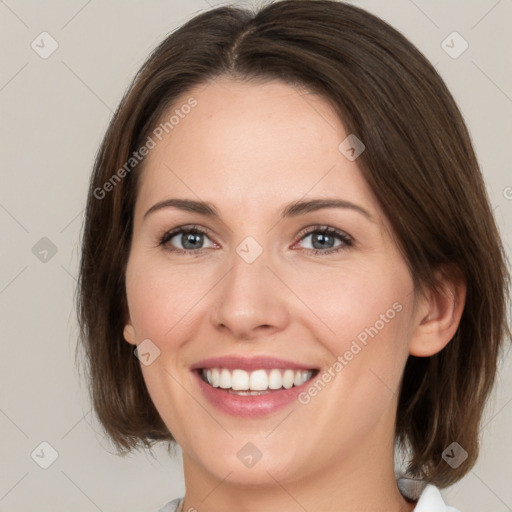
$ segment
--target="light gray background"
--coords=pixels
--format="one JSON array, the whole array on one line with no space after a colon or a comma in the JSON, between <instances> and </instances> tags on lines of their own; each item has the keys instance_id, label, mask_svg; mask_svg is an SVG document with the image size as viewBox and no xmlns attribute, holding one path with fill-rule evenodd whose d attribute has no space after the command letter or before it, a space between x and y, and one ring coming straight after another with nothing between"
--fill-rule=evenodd
<instances>
[{"instance_id":1,"label":"light gray background","mask_svg":"<svg viewBox=\"0 0 512 512\"><path fill-rule=\"evenodd\" d=\"M0 401L0 511L151 512L184 491L179 456L172 460L161 447L155 450L156 458L140 452L124 459L114 455L91 411L84 385L80 382L74 362L77 331L73 302L79 253L79 239L88 182L93 159L108 123L127 86L147 55L169 32L195 14L221 4L213 0L134 1L72 1L0 0L0 116L1 164L0 211L1 238L0 261L0 307L2 342ZM512 37L512 0L436 0L362 0L353 2L384 18L411 39L435 65L450 87L469 125L503 237L510 255L512 235L512 150L512 74L510 60ZM476 467L462 482L444 492L447 502L466 512L512 512L512 438L512 366L510 356L503 364L499 384L482 429L482 454ZM49 58L43 60L30 46L42 31L48 31L60 46ZM49 442L60 455L48 469L42 469L30 456L43 441ZM455 30L469 43L469 48L455 60L440 45ZM31 248L45 236L57 247L57 254L40 252L37 258ZM50 453L39 449L39 462Z\"/></svg>"}]
</instances>

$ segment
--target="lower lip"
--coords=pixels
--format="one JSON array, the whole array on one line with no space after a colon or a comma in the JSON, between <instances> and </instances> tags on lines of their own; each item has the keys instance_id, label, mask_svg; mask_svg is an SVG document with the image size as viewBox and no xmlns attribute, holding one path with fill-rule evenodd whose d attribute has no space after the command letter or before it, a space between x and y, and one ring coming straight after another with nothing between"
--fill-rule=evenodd
<instances>
[{"instance_id":1,"label":"lower lip","mask_svg":"<svg viewBox=\"0 0 512 512\"><path fill-rule=\"evenodd\" d=\"M311 384L312 379L301 385L287 389L283 389L269 392L265 394L249 396L242 396L231 393L221 388L216 388L206 383L201 377L197 371L193 371L199 384L200 389L209 402L225 413L236 416L251 417L259 417L273 413L283 408L297 400L297 396L301 392L303 388Z\"/></svg>"}]
</instances>

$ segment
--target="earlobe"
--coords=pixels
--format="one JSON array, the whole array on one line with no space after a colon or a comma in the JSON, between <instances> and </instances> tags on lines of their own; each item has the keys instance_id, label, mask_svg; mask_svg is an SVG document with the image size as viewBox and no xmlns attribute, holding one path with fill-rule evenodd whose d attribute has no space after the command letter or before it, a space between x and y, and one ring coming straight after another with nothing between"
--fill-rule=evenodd
<instances>
[{"instance_id":1,"label":"earlobe","mask_svg":"<svg viewBox=\"0 0 512 512\"><path fill-rule=\"evenodd\" d=\"M126 341L132 345L136 345L136 341L135 330L131 322L132 321L128 321L125 326L124 328L123 335Z\"/></svg>"},{"instance_id":2,"label":"earlobe","mask_svg":"<svg viewBox=\"0 0 512 512\"><path fill-rule=\"evenodd\" d=\"M418 319L409 346L409 354L419 357L429 357L441 351L450 341L457 331L465 305L466 293L466 285L459 272L452 268L450 272L445 271L442 275L439 271L437 275L439 285L437 290L431 290L421 299L422 303L418 310Z\"/></svg>"}]
</instances>

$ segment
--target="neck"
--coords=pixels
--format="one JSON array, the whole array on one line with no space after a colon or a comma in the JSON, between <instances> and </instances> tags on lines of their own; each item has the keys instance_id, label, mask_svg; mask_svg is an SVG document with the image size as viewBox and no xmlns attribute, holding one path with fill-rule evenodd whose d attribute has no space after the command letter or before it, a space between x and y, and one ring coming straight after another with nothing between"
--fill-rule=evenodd
<instances>
[{"instance_id":1,"label":"neck","mask_svg":"<svg viewBox=\"0 0 512 512\"><path fill-rule=\"evenodd\" d=\"M377 454L374 446L368 446L364 450L358 449L356 454L344 454L342 465L337 457L329 467L323 469L321 473L315 474L308 473L302 477L278 479L267 471L265 478L257 486L250 483L237 481L236 470L226 474L225 479L219 479L205 471L205 467L199 466L184 454L185 481L187 490L182 510L194 512L259 512L263 509L267 512L339 512L359 510L369 511L408 512L414 510L414 504L407 501L400 493L397 487L393 467L393 451L386 456Z\"/></svg>"}]
</instances>

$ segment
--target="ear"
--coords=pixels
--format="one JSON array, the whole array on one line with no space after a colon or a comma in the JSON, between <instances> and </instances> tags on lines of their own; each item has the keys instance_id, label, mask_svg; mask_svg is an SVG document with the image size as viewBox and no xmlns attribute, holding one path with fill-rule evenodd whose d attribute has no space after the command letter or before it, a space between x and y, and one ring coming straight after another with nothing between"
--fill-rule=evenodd
<instances>
[{"instance_id":1,"label":"ear","mask_svg":"<svg viewBox=\"0 0 512 512\"><path fill-rule=\"evenodd\" d=\"M429 357L439 352L446 346L456 333L465 305L467 286L461 273L455 266L445 266L434 273L439 286L437 290L432 289L424 291L419 301L413 332L409 346L409 353L414 356L421 357Z\"/></svg>"},{"instance_id":2,"label":"ear","mask_svg":"<svg viewBox=\"0 0 512 512\"><path fill-rule=\"evenodd\" d=\"M133 345L136 345L136 339L135 330L132 323L130 318L129 317L125 325L123 332L124 339L129 343Z\"/></svg>"}]
</instances>

